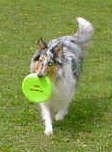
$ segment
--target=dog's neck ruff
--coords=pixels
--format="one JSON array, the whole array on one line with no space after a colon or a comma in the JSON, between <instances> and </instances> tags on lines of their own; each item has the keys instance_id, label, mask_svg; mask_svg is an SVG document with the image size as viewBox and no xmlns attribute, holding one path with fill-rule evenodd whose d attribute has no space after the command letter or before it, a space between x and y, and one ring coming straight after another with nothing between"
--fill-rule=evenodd
<instances>
[{"instance_id":1,"label":"dog's neck ruff","mask_svg":"<svg viewBox=\"0 0 112 152\"><path fill-rule=\"evenodd\" d=\"M49 47L48 52L52 53L51 54L55 53L52 51L55 50L55 49L59 44L62 45L63 51L63 55L61 59L55 60L57 65L58 64L59 64L63 66L63 65L71 62L72 63L72 67L73 75L77 78L78 78L82 69L83 55L82 49L75 43L74 37L70 36L65 36L63 37L62 37L58 39L51 40L48 44L48 49Z\"/></svg>"}]
</instances>

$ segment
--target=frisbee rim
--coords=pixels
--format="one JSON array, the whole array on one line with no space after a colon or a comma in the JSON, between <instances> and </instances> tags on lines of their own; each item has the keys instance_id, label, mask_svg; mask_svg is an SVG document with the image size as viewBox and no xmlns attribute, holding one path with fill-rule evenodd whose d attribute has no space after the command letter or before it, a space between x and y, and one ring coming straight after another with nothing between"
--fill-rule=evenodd
<instances>
[{"instance_id":1,"label":"frisbee rim","mask_svg":"<svg viewBox=\"0 0 112 152\"><path fill-rule=\"evenodd\" d=\"M44 103L48 101L51 97L52 95L52 91L53 85L49 77L47 76L40 78L36 75L38 74L32 73L30 74L29 74L23 79L22 84L22 90L25 96L28 100L29 101L35 103ZM44 91L44 87L48 89L47 92L47 96L43 94L41 98L40 96L38 97L39 94L38 93L37 91L38 96L37 94L37 97L33 97L32 93L29 95L28 93L32 92L29 90L31 88L26 89L25 86L28 80L29 81L30 79L30 83L34 83L33 82L33 81L31 82L31 80L35 79L38 78L37 80L34 80L41 83L38 85L41 85L42 90ZM42 79L46 81L46 82L47 83L42 86L42 82L41 81ZM45 87L44 85L45 85L47 84L49 85Z\"/></svg>"}]
</instances>

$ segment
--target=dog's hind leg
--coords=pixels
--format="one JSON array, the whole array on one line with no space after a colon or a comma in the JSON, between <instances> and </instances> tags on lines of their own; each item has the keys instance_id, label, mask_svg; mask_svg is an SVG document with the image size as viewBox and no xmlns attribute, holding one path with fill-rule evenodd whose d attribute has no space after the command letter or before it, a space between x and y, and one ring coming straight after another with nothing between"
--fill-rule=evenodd
<instances>
[{"instance_id":1,"label":"dog's hind leg","mask_svg":"<svg viewBox=\"0 0 112 152\"><path fill-rule=\"evenodd\" d=\"M69 104L66 104L56 113L55 118L56 121L60 121L64 119L64 118L68 113Z\"/></svg>"},{"instance_id":2,"label":"dog's hind leg","mask_svg":"<svg viewBox=\"0 0 112 152\"><path fill-rule=\"evenodd\" d=\"M55 120L58 121L59 121L63 120L66 115L67 115L68 111L69 110L60 110L55 116Z\"/></svg>"},{"instance_id":3,"label":"dog's hind leg","mask_svg":"<svg viewBox=\"0 0 112 152\"><path fill-rule=\"evenodd\" d=\"M73 100L71 99L73 99L74 91L73 92L74 88L69 95L67 96L69 97L66 97L65 101L61 102L63 103L59 105L61 105L55 116L55 120L58 121L60 121L64 119L64 118L68 113L70 104Z\"/></svg>"}]
</instances>

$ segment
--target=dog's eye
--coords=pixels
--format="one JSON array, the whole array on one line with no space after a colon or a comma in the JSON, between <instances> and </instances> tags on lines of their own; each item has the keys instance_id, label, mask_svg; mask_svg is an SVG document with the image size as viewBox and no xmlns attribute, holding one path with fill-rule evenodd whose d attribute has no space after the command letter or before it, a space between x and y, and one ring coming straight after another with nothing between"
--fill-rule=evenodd
<instances>
[{"instance_id":1,"label":"dog's eye","mask_svg":"<svg viewBox=\"0 0 112 152\"><path fill-rule=\"evenodd\" d=\"M52 66L53 65L53 61L49 62L48 61L48 66Z\"/></svg>"},{"instance_id":2,"label":"dog's eye","mask_svg":"<svg viewBox=\"0 0 112 152\"><path fill-rule=\"evenodd\" d=\"M55 63L61 66L62 66L62 61L58 58L56 58L55 61Z\"/></svg>"},{"instance_id":3,"label":"dog's eye","mask_svg":"<svg viewBox=\"0 0 112 152\"><path fill-rule=\"evenodd\" d=\"M38 61L40 57L40 54L36 54L33 58L33 61Z\"/></svg>"}]
</instances>

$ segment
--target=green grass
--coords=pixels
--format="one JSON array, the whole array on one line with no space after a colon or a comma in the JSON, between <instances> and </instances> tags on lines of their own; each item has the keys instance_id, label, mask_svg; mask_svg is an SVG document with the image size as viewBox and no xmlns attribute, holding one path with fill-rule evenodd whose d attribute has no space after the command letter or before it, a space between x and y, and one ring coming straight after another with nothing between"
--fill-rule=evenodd
<instances>
[{"instance_id":1,"label":"green grass","mask_svg":"<svg viewBox=\"0 0 112 152\"><path fill-rule=\"evenodd\" d=\"M112 152L112 47L111 43L112 39L112 0L107 1L97 0L56 0L42 0L44 1L36 0L8 0L10 1L0 0L0 152ZM73 33L76 28L76 23L74 26L74 19L78 16L82 16L88 19L93 23L95 30L94 40L92 46L88 51L84 66L84 71L76 95L75 102L71 105L69 114L63 122L54 122L54 135L51 137L47 137L43 135L43 126L40 117L40 113L37 105L28 102L22 93L21 88L21 81L29 72L29 66L31 57L35 49L35 42L38 38L43 37L48 40L63 35Z\"/></svg>"}]
</instances>

